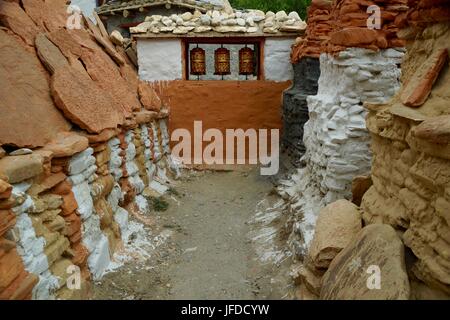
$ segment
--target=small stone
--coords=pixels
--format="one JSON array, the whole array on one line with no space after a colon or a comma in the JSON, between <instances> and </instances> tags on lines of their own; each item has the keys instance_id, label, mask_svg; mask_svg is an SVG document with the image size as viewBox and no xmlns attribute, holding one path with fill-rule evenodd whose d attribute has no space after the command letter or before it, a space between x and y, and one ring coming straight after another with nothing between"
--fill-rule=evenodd
<instances>
[{"instance_id":1,"label":"small stone","mask_svg":"<svg viewBox=\"0 0 450 320\"><path fill-rule=\"evenodd\" d=\"M237 18L236 20L237 24L241 26L245 26L246 25L246 21L245 20L241 18Z\"/></svg>"},{"instance_id":2,"label":"small stone","mask_svg":"<svg viewBox=\"0 0 450 320\"><path fill-rule=\"evenodd\" d=\"M290 12L288 16L289 19L292 19L297 21L301 20L301 19L298 13L294 11L292 12Z\"/></svg>"},{"instance_id":3,"label":"small stone","mask_svg":"<svg viewBox=\"0 0 450 320\"><path fill-rule=\"evenodd\" d=\"M208 15L202 15L201 17L200 15L200 20L201 24L207 26L211 25L211 17Z\"/></svg>"},{"instance_id":4,"label":"small stone","mask_svg":"<svg viewBox=\"0 0 450 320\"><path fill-rule=\"evenodd\" d=\"M192 13L188 12L183 13L180 17L184 20L182 21L190 21L193 17Z\"/></svg>"},{"instance_id":5,"label":"small stone","mask_svg":"<svg viewBox=\"0 0 450 320\"><path fill-rule=\"evenodd\" d=\"M13 184L18 183L27 179L33 178L43 172L43 160L41 156L33 154L28 155L23 155L12 157L5 157L0 160L0 174L5 175L8 179L8 183Z\"/></svg>"},{"instance_id":6,"label":"small stone","mask_svg":"<svg viewBox=\"0 0 450 320\"><path fill-rule=\"evenodd\" d=\"M27 148L20 148L22 149L18 149L8 154L11 156L15 156L31 154L33 153L33 151Z\"/></svg>"},{"instance_id":7,"label":"small stone","mask_svg":"<svg viewBox=\"0 0 450 320\"><path fill-rule=\"evenodd\" d=\"M275 16L277 21L283 22L287 20L288 18L288 16L286 12L284 11L281 11L277 12Z\"/></svg>"},{"instance_id":8,"label":"small stone","mask_svg":"<svg viewBox=\"0 0 450 320\"><path fill-rule=\"evenodd\" d=\"M122 35L118 30L113 30L110 36L111 41L115 44L123 47L124 39Z\"/></svg>"},{"instance_id":9,"label":"small stone","mask_svg":"<svg viewBox=\"0 0 450 320\"><path fill-rule=\"evenodd\" d=\"M254 27L255 26L255 22L253 17L249 17L246 19L246 23L251 27Z\"/></svg>"}]
</instances>

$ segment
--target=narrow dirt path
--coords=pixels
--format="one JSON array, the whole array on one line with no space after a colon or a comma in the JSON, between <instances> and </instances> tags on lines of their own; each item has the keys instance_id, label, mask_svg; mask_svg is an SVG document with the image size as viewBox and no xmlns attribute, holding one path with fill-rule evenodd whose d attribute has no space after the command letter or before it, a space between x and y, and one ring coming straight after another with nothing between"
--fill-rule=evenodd
<instances>
[{"instance_id":1,"label":"narrow dirt path","mask_svg":"<svg viewBox=\"0 0 450 320\"><path fill-rule=\"evenodd\" d=\"M175 194L164 197L170 203L168 211L157 213L157 224L163 227L162 231L171 234L165 242L153 251L151 258L139 263L129 262L114 272L107 275L94 286L94 299L230 299L281 298L286 291L282 288L285 284L275 285L271 275L272 265L264 265L256 259L255 250L248 234L253 228L248 222L254 217L257 204L267 197L273 186L268 178L260 176L257 169L252 170L228 172L198 172L178 183Z\"/></svg>"}]
</instances>

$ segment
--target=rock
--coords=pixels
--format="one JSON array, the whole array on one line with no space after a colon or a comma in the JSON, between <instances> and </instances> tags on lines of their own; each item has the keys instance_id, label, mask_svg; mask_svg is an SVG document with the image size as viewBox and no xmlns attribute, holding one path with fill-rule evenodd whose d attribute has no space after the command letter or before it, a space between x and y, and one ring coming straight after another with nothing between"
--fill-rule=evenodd
<instances>
[{"instance_id":1,"label":"rock","mask_svg":"<svg viewBox=\"0 0 450 320\"><path fill-rule=\"evenodd\" d=\"M306 23L301 23L303 24L295 25L284 25L280 27L279 31L284 32L299 32L305 30L307 26Z\"/></svg>"},{"instance_id":2,"label":"rock","mask_svg":"<svg viewBox=\"0 0 450 320\"><path fill-rule=\"evenodd\" d=\"M157 115L157 112L145 110L146 111L142 111L135 113L135 118L137 123L140 124L145 124L150 122L155 119L156 119Z\"/></svg>"},{"instance_id":3,"label":"rock","mask_svg":"<svg viewBox=\"0 0 450 320\"><path fill-rule=\"evenodd\" d=\"M275 17L275 13L271 11L268 11L265 15L265 17L266 19Z\"/></svg>"},{"instance_id":4,"label":"rock","mask_svg":"<svg viewBox=\"0 0 450 320\"><path fill-rule=\"evenodd\" d=\"M346 29L334 32L330 34L330 42L336 45L351 47L358 47L362 45L372 45L379 48L384 49L388 46L386 39L375 30L371 29L367 29L352 27Z\"/></svg>"},{"instance_id":5,"label":"rock","mask_svg":"<svg viewBox=\"0 0 450 320\"><path fill-rule=\"evenodd\" d=\"M57 158L62 157L68 157L80 152L84 150L89 146L89 142L87 138L76 133L72 132L60 132L56 137L56 138L46 145L45 144L44 150L48 150L53 152L53 156Z\"/></svg>"},{"instance_id":6,"label":"rock","mask_svg":"<svg viewBox=\"0 0 450 320\"><path fill-rule=\"evenodd\" d=\"M35 43L36 51L39 58L49 72L53 74L57 68L60 68L68 66L68 61L61 52L43 33L42 33L36 36Z\"/></svg>"},{"instance_id":7,"label":"rock","mask_svg":"<svg viewBox=\"0 0 450 320\"><path fill-rule=\"evenodd\" d=\"M2 122L0 128L0 144L10 144L21 147L35 147L42 146L55 137L58 132L70 130L70 125L55 107L50 95L49 86L46 73L35 53L28 52L17 39L0 29L0 84L0 99L2 103Z\"/></svg>"},{"instance_id":8,"label":"rock","mask_svg":"<svg viewBox=\"0 0 450 320\"><path fill-rule=\"evenodd\" d=\"M115 44L121 46L123 46L124 43L124 39L121 33L117 30L113 30L110 36L111 41Z\"/></svg>"},{"instance_id":9,"label":"rock","mask_svg":"<svg viewBox=\"0 0 450 320\"><path fill-rule=\"evenodd\" d=\"M190 12L186 12L182 14L181 15L180 17L184 20L182 21L190 21L193 17L192 13Z\"/></svg>"},{"instance_id":10,"label":"rock","mask_svg":"<svg viewBox=\"0 0 450 320\"><path fill-rule=\"evenodd\" d=\"M8 177L8 183L13 184L18 183L36 176L43 172L43 160L41 156L33 154L29 155L24 155L12 157L7 157L0 159L0 173Z\"/></svg>"},{"instance_id":11,"label":"rock","mask_svg":"<svg viewBox=\"0 0 450 320\"><path fill-rule=\"evenodd\" d=\"M34 40L36 36L39 32L39 29L30 18L23 10L18 3L14 2L6 1L0 1L0 21L1 25L8 28L13 32L19 36L28 46L34 46Z\"/></svg>"},{"instance_id":12,"label":"rock","mask_svg":"<svg viewBox=\"0 0 450 320\"><path fill-rule=\"evenodd\" d=\"M250 27L254 27L255 25L255 21L253 17L247 17L246 21L246 25L247 23Z\"/></svg>"},{"instance_id":13,"label":"rock","mask_svg":"<svg viewBox=\"0 0 450 320\"><path fill-rule=\"evenodd\" d=\"M296 21L300 21L301 19L298 13L294 11L292 12L290 12L288 16L289 19L292 19Z\"/></svg>"},{"instance_id":14,"label":"rock","mask_svg":"<svg viewBox=\"0 0 450 320\"><path fill-rule=\"evenodd\" d=\"M6 157L6 152L1 146L0 149L0 159L4 157L5 155Z\"/></svg>"},{"instance_id":15,"label":"rock","mask_svg":"<svg viewBox=\"0 0 450 320\"><path fill-rule=\"evenodd\" d=\"M361 230L345 249L340 252L332 262L322 279L321 299L340 300L367 300L405 300L410 298L410 287L404 260L404 247L402 242L395 231L391 226L382 224L375 224L368 226ZM376 275L373 271L379 268L381 281L377 290Z\"/></svg>"},{"instance_id":16,"label":"rock","mask_svg":"<svg viewBox=\"0 0 450 320\"><path fill-rule=\"evenodd\" d=\"M27 148L20 148L22 149L18 149L10 153L9 152L9 156L15 156L31 154L33 153L33 151Z\"/></svg>"},{"instance_id":17,"label":"rock","mask_svg":"<svg viewBox=\"0 0 450 320\"><path fill-rule=\"evenodd\" d=\"M12 190L12 186L4 180L0 179L0 199L8 199L11 195Z\"/></svg>"},{"instance_id":18,"label":"rock","mask_svg":"<svg viewBox=\"0 0 450 320\"><path fill-rule=\"evenodd\" d=\"M284 11L280 11L276 13L275 17L277 21L283 22L287 20L288 18L288 16L286 12Z\"/></svg>"},{"instance_id":19,"label":"rock","mask_svg":"<svg viewBox=\"0 0 450 320\"><path fill-rule=\"evenodd\" d=\"M338 200L322 209L319 214L316 225L315 232L309 251L309 256L313 264L317 268L327 268L338 253L345 248L352 239L362 228L361 215L357 207L347 200Z\"/></svg>"},{"instance_id":20,"label":"rock","mask_svg":"<svg viewBox=\"0 0 450 320\"><path fill-rule=\"evenodd\" d=\"M370 174L366 176L357 176L353 178L352 185L352 201L355 205L360 206L361 204L362 199L364 195L367 191L373 184Z\"/></svg>"},{"instance_id":21,"label":"rock","mask_svg":"<svg viewBox=\"0 0 450 320\"><path fill-rule=\"evenodd\" d=\"M162 107L162 103L155 90L148 83L141 81L139 83L138 93L139 93L140 100L145 109L158 112L161 108Z\"/></svg>"},{"instance_id":22,"label":"rock","mask_svg":"<svg viewBox=\"0 0 450 320\"><path fill-rule=\"evenodd\" d=\"M412 77L408 81L401 93L401 99L402 103L410 107L419 107L424 104L431 92L433 86L441 71L448 61L448 49L444 48L436 51L427 59L425 63L421 64Z\"/></svg>"},{"instance_id":23,"label":"rock","mask_svg":"<svg viewBox=\"0 0 450 320\"><path fill-rule=\"evenodd\" d=\"M194 32L198 33L202 33L207 32L212 30L212 27L206 26L199 26L194 29Z\"/></svg>"},{"instance_id":24,"label":"rock","mask_svg":"<svg viewBox=\"0 0 450 320\"><path fill-rule=\"evenodd\" d=\"M63 172L60 172L49 175L42 180L32 185L28 191L28 195L34 196L49 190L51 189L62 182L67 178L65 174Z\"/></svg>"},{"instance_id":25,"label":"rock","mask_svg":"<svg viewBox=\"0 0 450 320\"><path fill-rule=\"evenodd\" d=\"M144 22L134 27L130 27L130 33L146 33L147 31L151 26L151 22Z\"/></svg>"},{"instance_id":26,"label":"rock","mask_svg":"<svg viewBox=\"0 0 450 320\"><path fill-rule=\"evenodd\" d=\"M245 20L241 18L237 18L236 21L237 24L241 26L245 26L246 25L246 21Z\"/></svg>"},{"instance_id":27,"label":"rock","mask_svg":"<svg viewBox=\"0 0 450 320\"><path fill-rule=\"evenodd\" d=\"M321 278L317 276L306 267L304 265L300 265L296 271L297 273L298 280L302 284L312 293L316 296L320 296L321 282Z\"/></svg>"},{"instance_id":28,"label":"rock","mask_svg":"<svg viewBox=\"0 0 450 320\"><path fill-rule=\"evenodd\" d=\"M123 123L123 116L120 112L121 108L107 92L101 89L85 75L81 74L78 70L71 68L65 68L56 71L52 77L51 86L51 90L55 103L64 114L68 118L77 125L91 133L99 133L103 130L109 128L114 128Z\"/></svg>"},{"instance_id":29,"label":"rock","mask_svg":"<svg viewBox=\"0 0 450 320\"><path fill-rule=\"evenodd\" d=\"M200 20L201 24L207 26L211 25L211 18L210 16L205 14L205 15L200 16Z\"/></svg>"}]
</instances>

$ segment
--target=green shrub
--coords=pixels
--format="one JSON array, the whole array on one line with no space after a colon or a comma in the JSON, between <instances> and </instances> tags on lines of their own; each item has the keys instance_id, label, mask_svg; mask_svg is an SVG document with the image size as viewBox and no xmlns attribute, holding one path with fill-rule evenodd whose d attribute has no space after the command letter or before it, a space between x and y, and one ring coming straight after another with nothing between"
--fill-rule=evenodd
<instances>
[{"instance_id":1,"label":"green shrub","mask_svg":"<svg viewBox=\"0 0 450 320\"><path fill-rule=\"evenodd\" d=\"M265 12L270 11L276 12L281 10L285 10L288 13L292 11L297 11L301 17L305 20L307 13L307 8L311 2L311 0L230 0L230 4L235 8L240 9L257 9L261 10Z\"/></svg>"}]
</instances>

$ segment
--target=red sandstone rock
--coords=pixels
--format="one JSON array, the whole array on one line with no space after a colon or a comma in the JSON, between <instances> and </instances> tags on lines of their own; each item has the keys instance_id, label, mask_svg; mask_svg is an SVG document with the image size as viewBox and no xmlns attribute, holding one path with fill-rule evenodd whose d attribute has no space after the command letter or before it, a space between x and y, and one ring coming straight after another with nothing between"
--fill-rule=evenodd
<instances>
[{"instance_id":1,"label":"red sandstone rock","mask_svg":"<svg viewBox=\"0 0 450 320\"><path fill-rule=\"evenodd\" d=\"M68 67L68 62L61 52L53 43L49 41L45 34L38 34L35 40L35 44L37 53L40 59L49 72L53 74L57 68Z\"/></svg>"},{"instance_id":2,"label":"red sandstone rock","mask_svg":"<svg viewBox=\"0 0 450 320\"><path fill-rule=\"evenodd\" d=\"M72 132L60 132L56 137L56 138L49 143L44 147L45 150L49 150L53 152L53 156L57 158L60 157L68 157L80 152L86 149L89 145L88 139L76 133Z\"/></svg>"},{"instance_id":3,"label":"red sandstone rock","mask_svg":"<svg viewBox=\"0 0 450 320\"><path fill-rule=\"evenodd\" d=\"M141 81L140 80L138 89L140 100L145 109L158 112L161 109L162 105L161 99L158 96L155 90L147 83L143 81Z\"/></svg>"},{"instance_id":4,"label":"red sandstone rock","mask_svg":"<svg viewBox=\"0 0 450 320\"><path fill-rule=\"evenodd\" d=\"M376 30L367 29L361 28L351 27L335 32L331 33L330 38L330 42L335 45L341 46L356 47L364 45L365 46L374 45L372 46L377 47L383 49L387 48L388 44L386 39Z\"/></svg>"},{"instance_id":5,"label":"red sandstone rock","mask_svg":"<svg viewBox=\"0 0 450 320\"><path fill-rule=\"evenodd\" d=\"M63 172L59 172L59 173L52 174L48 176L34 184L32 186L28 191L28 194L33 195L37 195L51 189L65 180L67 177Z\"/></svg>"},{"instance_id":6,"label":"red sandstone rock","mask_svg":"<svg viewBox=\"0 0 450 320\"><path fill-rule=\"evenodd\" d=\"M16 218L13 212L9 210L4 210L0 209L0 237L2 236L10 229L15 225Z\"/></svg>"},{"instance_id":7,"label":"red sandstone rock","mask_svg":"<svg viewBox=\"0 0 450 320\"><path fill-rule=\"evenodd\" d=\"M75 213L73 213L69 215L64 217L64 219L66 222L66 226L64 231L64 235L69 236L70 236L74 234L81 229L81 220L80 216Z\"/></svg>"},{"instance_id":8,"label":"red sandstone rock","mask_svg":"<svg viewBox=\"0 0 450 320\"><path fill-rule=\"evenodd\" d=\"M329 38L328 34L332 29L329 17L331 8L332 1L326 0L313 0L308 10L307 27L304 38L298 38L296 43L293 48L291 59L293 63L297 63L302 57L313 57L318 58L321 52L325 52L326 44Z\"/></svg>"},{"instance_id":9,"label":"red sandstone rock","mask_svg":"<svg viewBox=\"0 0 450 320\"><path fill-rule=\"evenodd\" d=\"M1 179L0 180L0 199L6 199L10 197L11 196L12 186L8 183Z\"/></svg>"},{"instance_id":10,"label":"red sandstone rock","mask_svg":"<svg viewBox=\"0 0 450 320\"><path fill-rule=\"evenodd\" d=\"M408 81L401 94L402 103L410 107L419 107L425 103L431 92L432 88L442 69L446 64L448 60L448 51L446 48L437 51L431 56L427 60L414 74L412 78Z\"/></svg>"},{"instance_id":11,"label":"red sandstone rock","mask_svg":"<svg viewBox=\"0 0 450 320\"><path fill-rule=\"evenodd\" d=\"M418 138L430 141L434 143L445 145L450 144L450 115L442 115L444 116L434 117L428 120L426 120L419 125L413 129L413 135Z\"/></svg>"},{"instance_id":12,"label":"red sandstone rock","mask_svg":"<svg viewBox=\"0 0 450 320\"><path fill-rule=\"evenodd\" d=\"M65 181L63 181L52 189L52 193L58 195L65 195L71 193L71 185L69 182Z\"/></svg>"},{"instance_id":13,"label":"red sandstone rock","mask_svg":"<svg viewBox=\"0 0 450 320\"><path fill-rule=\"evenodd\" d=\"M78 205L75 198L73 193L71 191L70 193L62 196L63 200L63 204L61 206L62 213L61 214L65 216L68 215L72 214L78 207Z\"/></svg>"},{"instance_id":14,"label":"red sandstone rock","mask_svg":"<svg viewBox=\"0 0 450 320\"><path fill-rule=\"evenodd\" d=\"M45 144L55 137L58 132L70 130L70 126L60 113L55 107L51 97L46 73L36 55L27 51L19 41L0 29L0 84L0 101L2 101L2 124L0 128L0 144L11 144L22 147L37 147Z\"/></svg>"},{"instance_id":15,"label":"red sandstone rock","mask_svg":"<svg viewBox=\"0 0 450 320\"><path fill-rule=\"evenodd\" d=\"M123 123L123 117L120 112L120 108L107 92L101 89L92 81L90 81L88 76L83 74L72 68L64 68L56 71L52 78L51 85L51 91L56 104L62 111L67 118L82 128L92 133L98 133L107 128L114 128Z\"/></svg>"},{"instance_id":16,"label":"red sandstone rock","mask_svg":"<svg viewBox=\"0 0 450 320\"><path fill-rule=\"evenodd\" d=\"M157 118L158 113L153 111L149 111L145 110L146 111L142 111L135 113L135 117L137 124L143 124L148 123Z\"/></svg>"},{"instance_id":17,"label":"red sandstone rock","mask_svg":"<svg viewBox=\"0 0 450 320\"><path fill-rule=\"evenodd\" d=\"M0 23L8 28L13 32L19 36L27 45L32 46L34 45L34 40L36 36L39 32L39 29L36 25L17 3L13 2L9 2L1 0L0 3Z\"/></svg>"}]
</instances>

